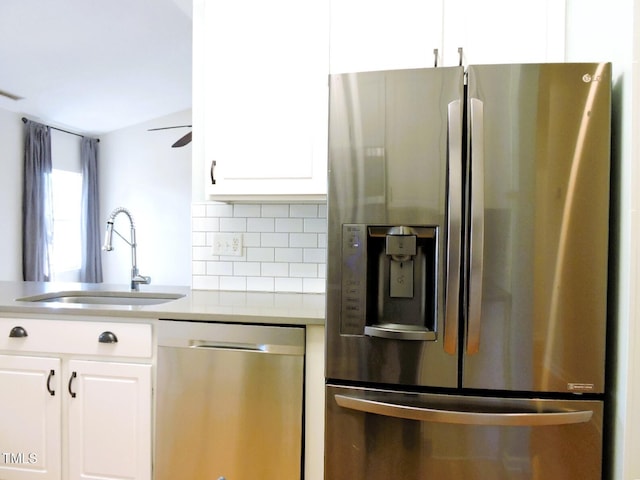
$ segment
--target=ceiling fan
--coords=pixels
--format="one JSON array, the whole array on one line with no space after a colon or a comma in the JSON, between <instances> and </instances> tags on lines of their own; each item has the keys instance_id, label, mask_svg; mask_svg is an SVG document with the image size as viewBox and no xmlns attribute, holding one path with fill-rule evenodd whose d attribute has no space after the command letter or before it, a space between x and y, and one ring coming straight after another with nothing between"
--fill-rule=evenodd
<instances>
[{"instance_id":1,"label":"ceiling fan","mask_svg":"<svg viewBox=\"0 0 640 480\"><path fill-rule=\"evenodd\" d=\"M190 131L178 139L172 146L173 148L182 147L188 144L192 141L192 132ZM193 125L181 125L183 126L178 126L162 127L158 128L148 129L148 131L154 131L170 129L181 128L191 128Z\"/></svg>"}]
</instances>

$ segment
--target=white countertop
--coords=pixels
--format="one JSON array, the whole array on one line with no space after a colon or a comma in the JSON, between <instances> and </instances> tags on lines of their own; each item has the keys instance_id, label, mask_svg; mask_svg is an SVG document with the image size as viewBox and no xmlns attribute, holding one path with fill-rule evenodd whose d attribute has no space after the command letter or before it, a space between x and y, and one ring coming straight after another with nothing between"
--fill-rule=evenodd
<instances>
[{"instance_id":1,"label":"white countertop","mask_svg":"<svg viewBox=\"0 0 640 480\"><path fill-rule=\"evenodd\" d=\"M50 292L78 291L77 290L129 292L128 285L91 284L46 282L5 282L0 282L0 313L34 314L84 315L202 321L211 321L289 325L323 325L325 317L325 295L316 294L192 290L187 287L165 286L140 286L140 292L180 293L185 297L156 305L98 305L51 302L38 302L18 301L17 299Z\"/></svg>"}]
</instances>

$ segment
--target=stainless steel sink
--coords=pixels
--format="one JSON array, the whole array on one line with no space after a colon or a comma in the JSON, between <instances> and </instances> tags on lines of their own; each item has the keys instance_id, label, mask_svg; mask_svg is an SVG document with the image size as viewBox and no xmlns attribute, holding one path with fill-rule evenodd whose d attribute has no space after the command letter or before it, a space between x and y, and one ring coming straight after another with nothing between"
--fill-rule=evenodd
<instances>
[{"instance_id":1,"label":"stainless steel sink","mask_svg":"<svg viewBox=\"0 0 640 480\"><path fill-rule=\"evenodd\" d=\"M33 302L64 303L103 305L123 305L127 306L154 305L166 303L184 297L183 294L170 293L125 291L90 291L71 291L51 292L17 299L17 301Z\"/></svg>"}]
</instances>

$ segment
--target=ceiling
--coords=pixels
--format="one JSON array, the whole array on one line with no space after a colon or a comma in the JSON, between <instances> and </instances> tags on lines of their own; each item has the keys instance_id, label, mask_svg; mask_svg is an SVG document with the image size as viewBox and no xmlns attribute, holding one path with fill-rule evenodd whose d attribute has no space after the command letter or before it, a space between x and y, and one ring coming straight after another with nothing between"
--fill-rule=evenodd
<instances>
[{"instance_id":1,"label":"ceiling","mask_svg":"<svg viewBox=\"0 0 640 480\"><path fill-rule=\"evenodd\" d=\"M0 23L0 108L20 113L32 119L83 134L98 135L191 108L191 70L192 0L2 0ZM2 92L21 98L9 99Z\"/></svg>"}]
</instances>

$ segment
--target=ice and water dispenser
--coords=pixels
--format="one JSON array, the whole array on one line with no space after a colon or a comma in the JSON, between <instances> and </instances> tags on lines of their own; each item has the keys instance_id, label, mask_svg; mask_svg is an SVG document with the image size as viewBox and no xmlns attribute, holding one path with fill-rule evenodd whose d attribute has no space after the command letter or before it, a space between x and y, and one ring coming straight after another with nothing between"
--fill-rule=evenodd
<instances>
[{"instance_id":1,"label":"ice and water dispenser","mask_svg":"<svg viewBox=\"0 0 640 480\"><path fill-rule=\"evenodd\" d=\"M361 335L406 340L436 340L437 310L437 294L438 228L434 226L344 224L342 234L342 276L341 335Z\"/></svg>"}]
</instances>

